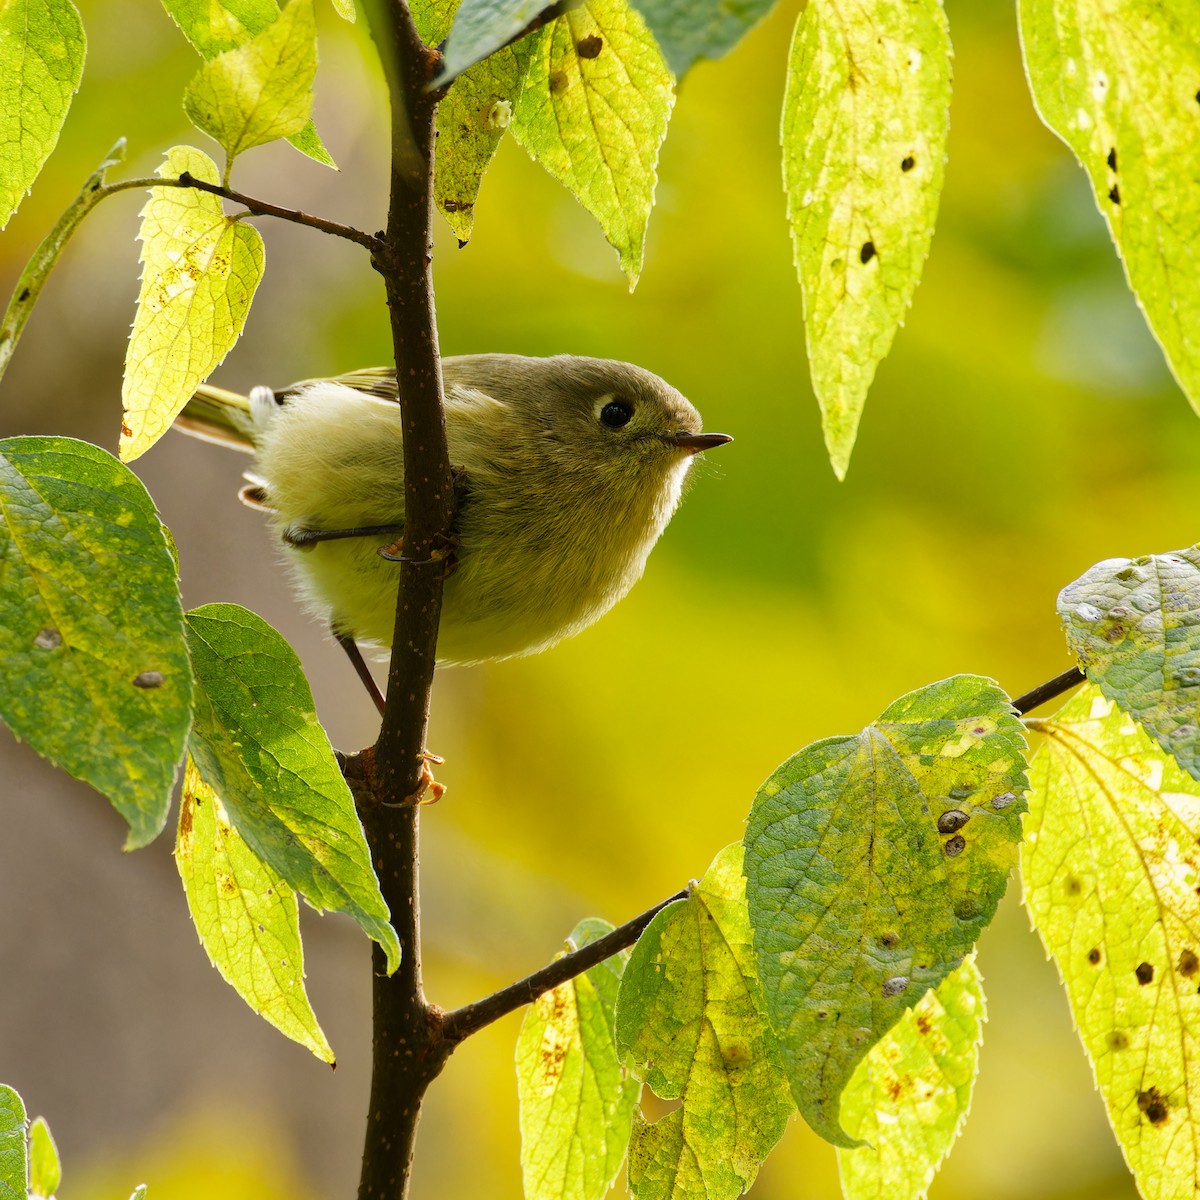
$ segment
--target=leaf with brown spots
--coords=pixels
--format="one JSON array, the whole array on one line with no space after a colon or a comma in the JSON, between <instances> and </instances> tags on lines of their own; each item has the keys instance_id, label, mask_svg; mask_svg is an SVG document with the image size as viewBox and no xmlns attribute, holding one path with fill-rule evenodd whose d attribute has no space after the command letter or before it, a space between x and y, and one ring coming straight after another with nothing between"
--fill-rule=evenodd
<instances>
[{"instance_id":1,"label":"leaf with brown spots","mask_svg":"<svg viewBox=\"0 0 1200 1200\"><path fill-rule=\"evenodd\" d=\"M634 948L622 982L617 1015L617 1043L633 1057L633 1071L662 1099L680 1099L682 1105L651 1123L636 1111L629 1153L629 1185L635 1200L733 1200L751 1185L762 1162L783 1133L793 1107L776 1039L769 1023L755 967L742 870L742 847L737 844L723 849L687 899L668 906L655 917Z\"/></svg>"},{"instance_id":2,"label":"leaf with brown spots","mask_svg":"<svg viewBox=\"0 0 1200 1200\"><path fill-rule=\"evenodd\" d=\"M621 1068L614 1041L614 1016L619 979L628 955L621 953L538 998L526 1011L516 1049L525 1200L600 1200L608 1193L623 1160L638 1086ZM571 934L564 952L576 949L609 933L613 927L605 921L591 919L581 922Z\"/></svg>"},{"instance_id":3,"label":"leaf with brown spots","mask_svg":"<svg viewBox=\"0 0 1200 1200\"><path fill-rule=\"evenodd\" d=\"M986 1010L981 982L973 954L935 989L928 991L917 1007L908 1011L857 1067L842 1097L842 1123L847 1132L864 1143L857 1148L837 1150L845 1200L871 1200L884 1195L897 1198L923 1196L965 1122L977 1069Z\"/></svg>"},{"instance_id":4,"label":"leaf with brown spots","mask_svg":"<svg viewBox=\"0 0 1200 1200\"><path fill-rule=\"evenodd\" d=\"M1000 688L979 676L955 676L901 697L859 735L825 739L803 749L777 769L759 790L747 824L745 868L759 974L798 1108L814 1130L836 1145L854 1145L838 1117L842 1091L869 1049L911 1008L958 967L994 914L1017 856L1026 777L1023 727Z\"/></svg>"},{"instance_id":5,"label":"leaf with brown spots","mask_svg":"<svg viewBox=\"0 0 1200 1200\"><path fill-rule=\"evenodd\" d=\"M129 823L128 849L145 845L163 830L190 725L192 683L175 560L151 499L136 476L103 449L68 438L29 438L0 441L0 719L40 754L105 795ZM152 688L137 683L146 674L158 680Z\"/></svg>"},{"instance_id":6,"label":"leaf with brown spots","mask_svg":"<svg viewBox=\"0 0 1200 1200\"><path fill-rule=\"evenodd\" d=\"M1200 14L1193 0L1019 0L1018 9L1026 70L1036 107L1044 122L1069 146L1085 170L1138 301L1174 375L1195 409L1200 409L1200 272L1196 268L1196 248L1200 241L1200 206L1197 202L1197 182L1200 178L1200 122L1194 95L1200 76Z\"/></svg>"},{"instance_id":7,"label":"leaf with brown spots","mask_svg":"<svg viewBox=\"0 0 1200 1200\"><path fill-rule=\"evenodd\" d=\"M253 853L234 828L218 796L201 779L189 755L185 773L175 857L194 925L212 964L256 1013L325 1062L334 1063L333 1054L306 996L297 897L280 876Z\"/></svg>"},{"instance_id":8,"label":"leaf with brown spots","mask_svg":"<svg viewBox=\"0 0 1200 1200\"><path fill-rule=\"evenodd\" d=\"M1200 1186L1200 1001L1195 978L1200 929L1195 890L1200 881L1200 785L1146 735L1131 717L1089 685L1052 718L1032 723L1046 738L1031 766L1031 789L1022 864L1026 903L1047 950L1055 958L1115 1133L1145 1200L1192 1200Z\"/></svg>"},{"instance_id":9,"label":"leaf with brown spots","mask_svg":"<svg viewBox=\"0 0 1200 1200\"><path fill-rule=\"evenodd\" d=\"M122 397L125 416L119 451L124 462L138 457L165 433L197 387L224 358L240 336L264 267L264 247L258 231L244 222L225 217L219 197L188 188L152 188L150 200L143 210L141 229L143 273L136 314L127 352ZM158 173L167 179L186 171L203 182L218 183L216 165L202 152L184 146L171 149Z\"/></svg>"},{"instance_id":10,"label":"leaf with brown spots","mask_svg":"<svg viewBox=\"0 0 1200 1200\"><path fill-rule=\"evenodd\" d=\"M1096 564L1060 592L1057 605L1069 645L1091 682L1132 716L1194 777L1200 780L1200 545L1189 549L1128 559L1108 559Z\"/></svg>"},{"instance_id":11,"label":"leaf with brown spots","mask_svg":"<svg viewBox=\"0 0 1200 1200\"><path fill-rule=\"evenodd\" d=\"M643 266L646 231L657 185L657 161L674 102L673 79L653 38L638 13L624 0L585 0L550 23L530 40L531 61L510 128L517 141L597 219L607 240L617 250L621 266L633 287Z\"/></svg>"},{"instance_id":12,"label":"leaf with brown spots","mask_svg":"<svg viewBox=\"0 0 1200 1200\"><path fill-rule=\"evenodd\" d=\"M944 177L950 94L950 41L941 0L880 0L868 5L837 0L809 0L798 19L790 56L782 128L784 174L795 259L803 294L806 338L814 390L820 405L827 452L838 479L846 474L868 389L906 314L928 256Z\"/></svg>"}]
</instances>

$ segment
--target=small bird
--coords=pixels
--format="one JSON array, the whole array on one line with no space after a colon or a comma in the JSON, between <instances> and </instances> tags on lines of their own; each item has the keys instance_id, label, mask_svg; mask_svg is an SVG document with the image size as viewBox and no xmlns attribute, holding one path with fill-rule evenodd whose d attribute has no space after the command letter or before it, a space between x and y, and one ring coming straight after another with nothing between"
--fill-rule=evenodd
<instances>
[{"instance_id":1,"label":"small bird","mask_svg":"<svg viewBox=\"0 0 1200 1200\"><path fill-rule=\"evenodd\" d=\"M452 570L446 579L437 653L441 664L471 664L537 652L593 623L626 594L641 575L650 551L676 508L693 455L733 440L725 434L701 432L701 416L683 396L654 374L627 363L566 355L543 358L483 353L442 359L448 447L460 484ZM256 461L242 499L269 512L305 601L353 654L350 639L386 648L392 641L404 520L402 430L394 370L368 369L333 378L304 381L278 391L255 387L247 397L204 385L175 422L186 432L255 453Z\"/></svg>"}]
</instances>

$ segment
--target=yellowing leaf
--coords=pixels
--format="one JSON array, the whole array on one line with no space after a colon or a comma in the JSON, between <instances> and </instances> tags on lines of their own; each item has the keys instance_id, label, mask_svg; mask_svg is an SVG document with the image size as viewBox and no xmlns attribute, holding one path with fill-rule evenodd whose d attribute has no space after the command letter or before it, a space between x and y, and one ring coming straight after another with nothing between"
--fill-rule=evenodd
<instances>
[{"instance_id":1,"label":"yellowing leaf","mask_svg":"<svg viewBox=\"0 0 1200 1200\"><path fill-rule=\"evenodd\" d=\"M311 0L291 0L273 23L244 43L205 62L187 88L184 99L185 110L193 123L223 146L230 160L254 146L299 133L308 123L312 107L312 91L317 63L315 19Z\"/></svg>"},{"instance_id":2,"label":"yellowing leaf","mask_svg":"<svg viewBox=\"0 0 1200 1200\"><path fill-rule=\"evenodd\" d=\"M223 359L240 335L264 266L263 240L252 226L225 217L218 196L188 188L154 188L142 215L143 271L137 311L127 353L122 397L125 414L119 453L125 462L140 456L166 431L198 386ZM171 149L158 174L171 179L186 171L200 181L217 183L216 165L200 151L184 146Z\"/></svg>"},{"instance_id":3,"label":"yellowing leaf","mask_svg":"<svg viewBox=\"0 0 1200 1200\"><path fill-rule=\"evenodd\" d=\"M529 67L531 48L528 38L491 55L458 77L439 107L437 119L438 136L434 191L435 204L461 243L468 241L472 233L474 209L483 175L512 120L514 104L520 95Z\"/></svg>"},{"instance_id":4,"label":"yellowing leaf","mask_svg":"<svg viewBox=\"0 0 1200 1200\"><path fill-rule=\"evenodd\" d=\"M516 1050L525 1200L603 1200L617 1176L629 1137L631 1115L640 1089L618 1061L613 1029L618 986L627 955L621 953L541 996L525 1012ZM606 922L591 918L580 923L569 937L567 950L577 949L609 933L613 927Z\"/></svg>"},{"instance_id":5,"label":"yellowing leaf","mask_svg":"<svg viewBox=\"0 0 1200 1200\"><path fill-rule=\"evenodd\" d=\"M71 0L4 0L0 5L0 229L5 227L56 144L73 95L79 85L84 63L86 43L82 22Z\"/></svg>"},{"instance_id":6,"label":"yellowing leaf","mask_svg":"<svg viewBox=\"0 0 1200 1200\"><path fill-rule=\"evenodd\" d=\"M935 989L929 990L874 1047L853 1073L842 1098L842 1121L848 1133L865 1144L853 1149L837 1149L844 1200L914 1200L925 1195L937 1169L965 1122L977 1069L985 1012L982 985L973 954Z\"/></svg>"},{"instance_id":7,"label":"yellowing leaf","mask_svg":"<svg viewBox=\"0 0 1200 1200\"><path fill-rule=\"evenodd\" d=\"M1177 380L1194 407L1200 412L1200 95L1200 14L1192 0L1020 0L1018 7L1025 60L1034 99L1042 119L1070 147L1086 171L1137 298Z\"/></svg>"},{"instance_id":8,"label":"yellowing leaf","mask_svg":"<svg viewBox=\"0 0 1200 1200\"><path fill-rule=\"evenodd\" d=\"M856 737L828 738L805 747L777 769L759 790L747 823L745 842L746 889L760 980L799 1111L816 1132L838 1146L855 1145L840 1122L841 1096L859 1063L904 1014L956 970L994 914L1016 859L1026 778L1024 730L1001 689L981 676L955 676L902 696Z\"/></svg>"},{"instance_id":9,"label":"yellowing leaf","mask_svg":"<svg viewBox=\"0 0 1200 1200\"><path fill-rule=\"evenodd\" d=\"M39 1116L29 1126L29 1173L30 1191L33 1196L53 1198L61 1182L62 1173L58 1150L45 1118Z\"/></svg>"},{"instance_id":10,"label":"yellowing leaf","mask_svg":"<svg viewBox=\"0 0 1200 1200\"><path fill-rule=\"evenodd\" d=\"M1157 747L1134 721L1089 685L1051 719L1031 724L1047 737L1030 767L1031 789L1021 866L1026 902L1040 936L1059 969L1114 1132L1145 1200L1191 1200L1200 1188L1200 908L1200 785Z\"/></svg>"},{"instance_id":11,"label":"yellowing leaf","mask_svg":"<svg viewBox=\"0 0 1200 1200\"><path fill-rule=\"evenodd\" d=\"M913 297L930 245L944 174L950 91L950 46L946 21L940 0L881 0L869 5L843 0L810 0L798 21L790 57L782 127L784 174L795 255L804 301L806 336L814 389L821 408L826 446L837 478L845 476L868 389Z\"/></svg>"},{"instance_id":12,"label":"yellowing leaf","mask_svg":"<svg viewBox=\"0 0 1200 1200\"><path fill-rule=\"evenodd\" d=\"M306 996L297 897L281 876L256 856L237 832L216 793L202 781L189 754L184 779L175 857L193 920L202 943L213 965L255 1012L324 1061L332 1063L335 1058Z\"/></svg>"},{"instance_id":13,"label":"yellowing leaf","mask_svg":"<svg viewBox=\"0 0 1200 1200\"><path fill-rule=\"evenodd\" d=\"M226 51L240 47L253 37L265 30L277 20L279 8L275 0L242 0L236 6L236 14L215 0L164 0L164 6L192 45L206 61ZM316 161L335 169L336 165L310 119L299 131L286 138L295 148ZM354 20L353 0L335 0L335 8L350 21Z\"/></svg>"},{"instance_id":14,"label":"yellowing leaf","mask_svg":"<svg viewBox=\"0 0 1200 1200\"><path fill-rule=\"evenodd\" d=\"M682 1105L651 1123L636 1109L629 1151L629 1186L637 1200L733 1200L751 1185L763 1160L782 1135L793 1107L776 1039L768 1020L755 967L742 871L742 846L735 844L722 850L687 899L673 903L656 915L632 951L622 982L617 1014L617 1042L633 1055L635 1072L663 1099L682 1099Z\"/></svg>"},{"instance_id":15,"label":"yellowing leaf","mask_svg":"<svg viewBox=\"0 0 1200 1200\"><path fill-rule=\"evenodd\" d=\"M587 0L566 12L537 34L525 87L516 106L511 127L514 137L552 176L569 188L598 221L633 286L643 264L645 235L654 196L658 155L674 102L672 77L641 17L623 0Z\"/></svg>"}]
</instances>

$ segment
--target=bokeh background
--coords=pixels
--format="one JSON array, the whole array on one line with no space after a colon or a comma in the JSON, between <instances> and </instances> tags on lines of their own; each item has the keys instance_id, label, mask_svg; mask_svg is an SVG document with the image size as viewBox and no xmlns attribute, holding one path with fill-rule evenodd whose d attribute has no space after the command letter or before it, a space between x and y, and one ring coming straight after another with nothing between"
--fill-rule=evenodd
<instances>
[{"instance_id":1,"label":"bokeh background","mask_svg":"<svg viewBox=\"0 0 1200 1200\"><path fill-rule=\"evenodd\" d=\"M663 155L644 278L631 296L590 216L509 141L485 181L474 238L464 250L441 228L436 265L443 351L575 352L633 360L671 379L734 444L700 465L689 495L633 594L597 626L545 656L443 674L437 686L430 744L445 756L446 799L422 814L427 981L432 999L456 1006L542 965L584 914L621 921L676 890L739 833L757 784L807 741L860 728L899 694L955 672L986 673L1016 695L1070 665L1053 610L1057 590L1096 560L1194 543L1200 427L1146 332L1079 169L1031 111L1009 6L947 0L956 49L950 161L937 236L908 324L877 376L847 482L833 482L806 373L800 302L784 215L777 136L787 45L798 5L788 1L725 61L701 64L683 83ZM369 947L348 920L305 914L309 993L340 1060L334 1074L255 1019L207 964L187 917L166 837L131 857L121 854L122 824L106 803L0 732L0 1076L50 1119L66 1161L66 1200L123 1196L144 1180L154 1200L346 1197L356 1186L369 1057ZM1133 1197L1055 978L1022 911L1015 883L979 950L991 1006L973 1115L932 1193L939 1198ZM67 433L116 449L122 356L137 290L137 193L106 200L76 237L34 316L0 392L0 434ZM374 714L337 649L295 606L259 518L235 502L242 457L171 435L136 464L180 546L186 604L235 600L265 615L299 648L335 744L351 750L374 740ZM148 0L79 0L91 41L87 71L56 156L0 242L0 283L6 292L26 256L118 135L130 137L128 172L147 175L177 140L213 147L187 126L178 100L196 59L159 6ZM264 220L269 266L243 340L214 378L239 389L388 361L382 291L358 248ZM374 230L384 222L386 126L382 91L363 29L347 27L324 5L316 122L343 171L335 175L279 145L247 154L233 176L243 190ZM431 1093L418 1149L415 1196L445 1200L520 1196L512 1016L464 1046ZM835 1155L796 1119L753 1188L760 1200L837 1195Z\"/></svg>"}]
</instances>

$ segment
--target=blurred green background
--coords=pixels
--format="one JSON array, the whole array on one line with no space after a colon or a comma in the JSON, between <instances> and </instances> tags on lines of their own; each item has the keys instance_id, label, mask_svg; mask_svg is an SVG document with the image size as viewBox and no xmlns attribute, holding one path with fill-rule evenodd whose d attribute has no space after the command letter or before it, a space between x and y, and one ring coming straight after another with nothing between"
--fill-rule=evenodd
<instances>
[{"instance_id":1,"label":"blurred green background","mask_svg":"<svg viewBox=\"0 0 1200 1200\"><path fill-rule=\"evenodd\" d=\"M436 263L443 352L582 353L633 360L667 377L736 443L705 462L636 591L594 629L540 657L442 675L430 735L449 795L422 815L427 982L433 1000L456 1006L542 965L581 915L623 920L676 890L740 833L753 791L776 764L809 740L859 729L899 694L957 671L989 674L1015 695L1070 665L1054 611L1055 592L1095 560L1192 544L1200 428L1141 321L1078 166L1033 115L1009 6L947 1L956 53L949 168L938 231L910 319L878 374L846 484L832 480L807 379L800 308L781 191L777 130L794 3L786 3L723 62L701 64L683 83L662 159L645 272L632 296L591 219L509 141L486 180L467 249L440 228ZM2 735L5 833L0 840L0 1075L50 1120L66 1159L65 1200L120 1196L145 1180L153 1200L347 1197L356 1184L369 1055L369 947L348 923L333 916L306 920L310 995L340 1059L335 1075L255 1019L208 967L188 922L167 839L123 857L121 823L104 802ZM1023 914L1015 883L980 951L991 1011L971 1121L932 1193L942 1198L1133 1197L1055 978ZM77 236L34 316L0 392L0 435L62 432L116 449L122 355L137 289L135 193L106 201ZM244 458L172 435L136 464L179 543L187 605L229 599L260 611L300 649L335 744L350 750L374 740L374 714L336 649L293 603L260 519L235 501ZM149 174L175 141L213 147L186 125L178 99L196 60L158 4L137 0L79 0L91 42L87 72L56 156L0 242L0 283L6 291L32 248L118 135L130 137L129 173ZM358 248L263 220L269 269L241 343L214 379L240 389L385 362L390 352L381 289ZM384 223L386 116L368 42L324 7L316 121L342 172L334 175L278 144L240 159L233 182L247 192L374 230ZM520 1196L512 1017L465 1045L431 1093L418 1147L417 1198ZM752 1191L761 1199L837 1195L835 1155L796 1119Z\"/></svg>"}]
</instances>

